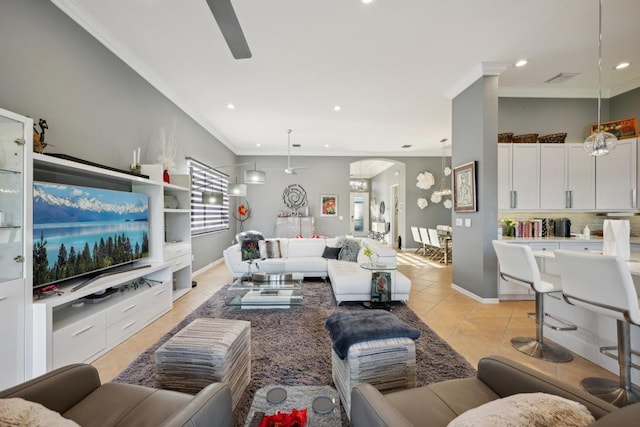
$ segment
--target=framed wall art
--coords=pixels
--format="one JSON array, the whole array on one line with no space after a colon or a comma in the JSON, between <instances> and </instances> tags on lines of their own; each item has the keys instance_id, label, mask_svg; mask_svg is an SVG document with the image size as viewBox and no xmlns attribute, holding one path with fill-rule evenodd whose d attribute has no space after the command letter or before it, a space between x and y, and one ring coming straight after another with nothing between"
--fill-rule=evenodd
<instances>
[{"instance_id":1,"label":"framed wall art","mask_svg":"<svg viewBox=\"0 0 640 427\"><path fill-rule=\"evenodd\" d=\"M337 216L337 195L321 195L321 200L320 204L321 208L321 216Z\"/></svg>"},{"instance_id":2,"label":"framed wall art","mask_svg":"<svg viewBox=\"0 0 640 427\"><path fill-rule=\"evenodd\" d=\"M611 133L615 135L619 139L633 138L638 136L638 127L636 118L630 118L626 119L600 123L600 127L603 131ZM597 123L591 124L590 128L591 134L595 133L597 129Z\"/></svg>"},{"instance_id":3,"label":"framed wall art","mask_svg":"<svg viewBox=\"0 0 640 427\"><path fill-rule=\"evenodd\" d=\"M454 200L454 212L474 212L477 210L476 201L476 181L475 160L455 167L453 174Z\"/></svg>"}]
</instances>

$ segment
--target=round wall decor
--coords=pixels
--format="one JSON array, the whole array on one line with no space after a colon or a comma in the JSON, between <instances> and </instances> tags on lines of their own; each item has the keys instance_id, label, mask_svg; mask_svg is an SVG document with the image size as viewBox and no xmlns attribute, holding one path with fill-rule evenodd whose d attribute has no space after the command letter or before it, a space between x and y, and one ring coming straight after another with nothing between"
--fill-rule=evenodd
<instances>
[{"instance_id":1,"label":"round wall decor","mask_svg":"<svg viewBox=\"0 0 640 427\"><path fill-rule=\"evenodd\" d=\"M307 204L307 196L306 192L303 187L298 184L291 184L284 189L283 196L283 202L288 208L295 209L301 208Z\"/></svg>"}]
</instances>

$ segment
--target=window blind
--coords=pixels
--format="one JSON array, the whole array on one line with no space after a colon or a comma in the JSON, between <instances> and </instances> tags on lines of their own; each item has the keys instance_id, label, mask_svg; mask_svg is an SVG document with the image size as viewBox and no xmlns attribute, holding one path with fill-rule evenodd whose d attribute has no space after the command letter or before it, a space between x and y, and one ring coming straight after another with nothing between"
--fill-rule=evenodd
<instances>
[{"instance_id":1,"label":"window blind","mask_svg":"<svg viewBox=\"0 0 640 427\"><path fill-rule=\"evenodd\" d=\"M229 227L229 217L228 176L194 159L188 159L187 164L191 173L191 235L196 235L228 229ZM202 203L202 193L208 191L222 192L224 195L222 206L213 206Z\"/></svg>"}]
</instances>

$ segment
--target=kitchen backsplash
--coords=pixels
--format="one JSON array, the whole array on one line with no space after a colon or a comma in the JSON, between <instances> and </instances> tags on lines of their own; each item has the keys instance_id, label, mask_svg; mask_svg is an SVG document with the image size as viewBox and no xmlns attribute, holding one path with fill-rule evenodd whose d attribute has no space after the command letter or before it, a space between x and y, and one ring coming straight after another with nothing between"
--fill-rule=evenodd
<instances>
[{"instance_id":1,"label":"kitchen backsplash","mask_svg":"<svg viewBox=\"0 0 640 427\"><path fill-rule=\"evenodd\" d=\"M571 222L571 233L580 234L588 224L592 234L601 234L604 220L609 219L621 219L630 221L631 237L640 237L640 216L624 217L614 217L598 216L594 213L552 212L507 212L498 214L498 220L509 219L520 221L536 218L568 218Z\"/></svg>"}]
</instances>

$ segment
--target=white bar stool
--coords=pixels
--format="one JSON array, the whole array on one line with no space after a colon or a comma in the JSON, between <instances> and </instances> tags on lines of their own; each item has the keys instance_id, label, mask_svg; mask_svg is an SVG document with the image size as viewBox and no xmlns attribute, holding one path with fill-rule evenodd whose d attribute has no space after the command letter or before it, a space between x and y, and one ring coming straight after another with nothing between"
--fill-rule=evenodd
<instances>
[{"instance_id":1,"label":"white bar stool","mask_svg":"<svg viewBox=\"0 0 640 427\"><path fill-rule=\"evenodd\" d=\"M572 355L568 350L556 344L544 341L543 327L548 326L558 330L575 330L576 326L555 318L556 321L566 326L559 326L545 325L544 294L561 291L560 284L542 280L533 252L529 246L520 244L513 244L495 240L491 242L498 257L500 277L509 282L520 285L529 286L535 293L535 310L536 337L516 337L511 340L512 345L521 352L530 356L547 361L559 363L572 361Z\"/></svg>"},{"instance_id":2,"label":"white bar stool","mask_svg":"<svg viewBox=\"0 0 640 427\"><path fill-rule=\"evenodd\" d=\"M576 251L556 250L555 253L560 271L564 300L569 303L615 319L617 323L617 346L600 347L600 352L619 361L619 381L602 378L587 378L582 380L581 385L588 392L619 407L640 401L640 388L631 384L631 367L640 368L640 366L633 364L631 359L630 324L640 325L640 309L636 290L626 262L622 258Z\"/></svg>"}]
</instances>

